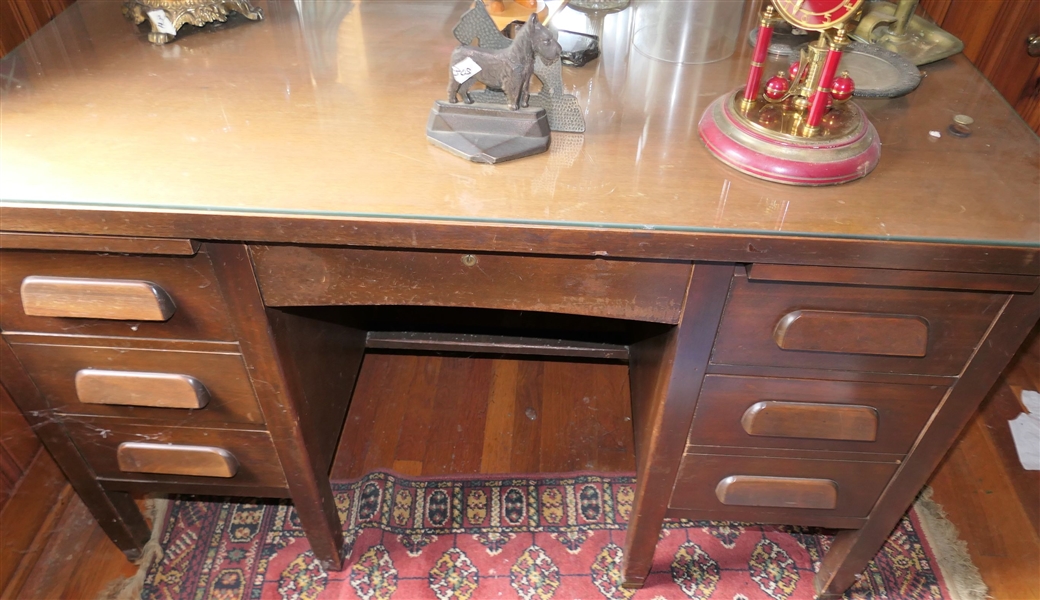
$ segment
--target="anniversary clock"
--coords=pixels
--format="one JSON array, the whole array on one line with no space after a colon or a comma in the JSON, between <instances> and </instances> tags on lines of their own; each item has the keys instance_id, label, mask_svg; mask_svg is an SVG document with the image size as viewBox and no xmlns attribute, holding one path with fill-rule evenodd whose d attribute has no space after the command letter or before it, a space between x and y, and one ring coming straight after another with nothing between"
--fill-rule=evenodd
<instances>
[{"instance_id":1,"label":"anniversary clock","mask_svg":"<svg viewBox=\"0 0 1040 600\"><path fill-rule=\"evenodd\" d=\"M828 185L848 182L866 176L876 165L880 155L880 142L876 130L859 107L849 101L854 91L854 83L847 73L838 73L843 50L849 44L848 33L852 21L858 18L863 0L773 0L762 13L754 52L745 86L718 99L705 112L698 124L701 138L710 152L729 166L748 174L775 182L798 185ZM774 27L782 19L801 29L821 32L818 40L805 47L790 68L762 81L768 50Z\"/></svg>"},{"instance_id":2,"label":"anniversary clock","mask_svg":"<svg viewBox=\"0 0 1040 600\"><path fill-rule=\"evenodd\" d=\"M785 20L799 28L810 30L817 30L837 27L854 16L859 9L861 1L851 0L774 0L773 4Z\"/></svg>"}]
</instances>

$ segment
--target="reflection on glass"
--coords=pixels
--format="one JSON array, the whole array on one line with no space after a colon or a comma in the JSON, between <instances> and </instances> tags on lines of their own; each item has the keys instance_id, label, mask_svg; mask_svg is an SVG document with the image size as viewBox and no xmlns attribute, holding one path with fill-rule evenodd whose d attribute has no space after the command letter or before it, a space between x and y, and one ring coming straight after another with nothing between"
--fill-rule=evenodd
<instances>
[{"instance_id":1,"label":"reflection on glass","mask_svg":"<svg viewBox=\"0 0 1040 600\"><path fill-rule=\"evenodd\" d=\"M317 80L335 77L337 70L337 39L340 24L353 7L352 0L294 0L294 4L299 15L299 20L302 36L310 58L312 77Z\"/></svg>"},{"instance_id":2,"label":"reflection on glass","mask_svg":"<svg viewBox=\"0 0 1040 600\"><path fill-rule=\"evenodd\" d=\"M637 0L634 5L635 15L635 46L641 52L655 59L669 62L687 64L704 64L727 59L734 53L738 41L744 6L744 0Z\"/></svg>"},{"instance_id":3,"label":"reflection on glass","mask_svg":"<svg viewBox=\"0 0 1040 600\"><path fill-rule=\"evenodd\" d=\"M627 8L629 4L629 0L571 0L570 6L579 10L596 11L618 11Z\"/></svg>"},{"instance_id":4,"label":"reflection on glass","mask_svg":"<svg viewBox=\"0 0 1040 600\"><path fill-rule=\"evenodd\" d=\"M650 58L631 44L639 0L623 12L559 16L558 27L600 34L602 57L581 68L563 69L565 91L579 95L588 127L585 136L555 136L549 153L496 167L468 164L430 145L422 133L433 100L446 96L447 58L458 44L451 32L473 0L299 0L264 0L265 20L245 27L181 37L167 49L154 48L108 1L79 1L0 62L0 201L176 211L408 219L693 231L776 232L799 235L877 239L951 240L1037 246L1036 138L978 72L960 56L930 69L928 83L904 98L863 101L887 147L878 173L840 190L792 188L741 176L711 157L697 137L697 119L713 100L743 84L752 48L741 42L730 59L697 67ZM968 139L945 134L945 128L956 113L970 115L978 125ZM140 158L161 143L161 161Z\"/></svg>"}]
</instances>

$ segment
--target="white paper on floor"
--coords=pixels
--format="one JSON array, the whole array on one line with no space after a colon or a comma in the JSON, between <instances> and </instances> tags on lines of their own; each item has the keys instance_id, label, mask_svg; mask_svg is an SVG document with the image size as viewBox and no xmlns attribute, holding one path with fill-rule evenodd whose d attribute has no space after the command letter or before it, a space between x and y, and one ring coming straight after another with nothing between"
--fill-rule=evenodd
<instances>
[{"instance_id":1,"label":"white paper on floor","mask_svg":"<svg viewBox=\"0 0 1040 600\"><path fill-rule=\"evenodd\" d=\"M1022 391L1021 400L1028 412L1021 414L1013 420L1009 421L1009 425L1018 455L1023 468L1027 470L1040 470L1040 393L1033 391Z\"/></svg>"}]
</instances>

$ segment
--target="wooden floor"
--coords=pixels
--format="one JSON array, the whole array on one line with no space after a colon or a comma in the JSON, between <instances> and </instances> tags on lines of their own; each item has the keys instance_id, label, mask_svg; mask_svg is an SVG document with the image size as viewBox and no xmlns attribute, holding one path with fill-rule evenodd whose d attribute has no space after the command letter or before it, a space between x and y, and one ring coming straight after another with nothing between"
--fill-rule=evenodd
<instances>
[{"instance_id":1,"label":"wooden floor","mask_svg":"<svg viewBox=\"0 0 1040 600\"><path fill-rule=\"evenodd\" d=\"M589 470L634 471L626 366L614 364L371 354L366 357L332 473L334 480L354 477L376 468L389 468L411 475ZM931 481L937 501L944 506L966 542L994 598L1012 600L1040 598L1040 536L1029 515L1037 507L1024 508L1016 489L1027 489L1035 474L1007 467L1002 450L1007 432L989 426L993 414L1011 411L1005 404L1018 401L1004 383L974 420ZM101 532L46 455L42 454L0 519L4 538L37 536L25 557L3 553L0 584L8 583L1 598L92 599L112 580L132 575L135 571ZM1027 385L1036 373L1027 371L1014 382Z\"/></svg>"},{"instance_id":2,"label":"wooden floor","mask_svg":"<svg viewBox=\"0 0 1040 600\"><path fill-rule=\"evenodd\" d=\"M979 568L993 598L1015 600L1040 599L1040 471L1024 471L1020 466L1007 423L1023 411L1017 395L1023 389L1040 390L1040 326L1027 340L1016 359L932 478L935 500L944 507L966 541L974 564Z\"/></svg>"},{"instance_id":3,"label":"wooden floor","mask_svg":"<svg viewBox=\"0 0 1040 600\"><path fill-rule=\"evenodd\" d=\"M558 472L586 470L635 471L627 365L617 364L378 354L368 354L365 360L331 475L333 480L355 478L375 469L391 469L408 475L429 475Z\"/></svg>"}]
</instances>

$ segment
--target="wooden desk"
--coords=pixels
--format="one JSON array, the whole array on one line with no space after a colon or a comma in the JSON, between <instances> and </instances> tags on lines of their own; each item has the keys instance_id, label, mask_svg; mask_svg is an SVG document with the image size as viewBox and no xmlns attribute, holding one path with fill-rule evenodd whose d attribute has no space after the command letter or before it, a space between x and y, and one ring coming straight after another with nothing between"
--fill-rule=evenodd
<instances>
[{"instance_id":1,"label":"wooden desk","mask_svg":"<svg viewBox=\"0 0 1040 600\"><path fill-rule=\"evenodd\" d=\"M696 119L711 100L739 84L747 54L699 68L653 62L631 49L628 11L604 19L602 59L564 77L587 111L586 135L555 135L550 153L494 167L466 163L426 144L422 127L433 100L443 95L452 28L468 2L312 3L266 2L266 20L185 35L166 47L151 47L110 2L81 0L3 61L0 170L2 381L112 540L132 558L149 536L128 492L149 491L292 497L317 556L332 570L343 567L342 540L327 474L365 346L485 349L629 360L639 484L622 567L628 585L642 584L662 520L666 516L777 522L842 528L816 579L821 595L839 595L876 552L1039 316L1038 139L961 56L930 67L921 88L904 99L862 101L884 141L881 165L865 180L837 188L807 189L768 184L737 174L713 160L696 139ZM557 340L379 330L354 317L356 306L447 307L580 315L621 332L607 341L568 330ZM960 112L976 119L971 138L931 137Z\"/></svg>"}]
</instances>

